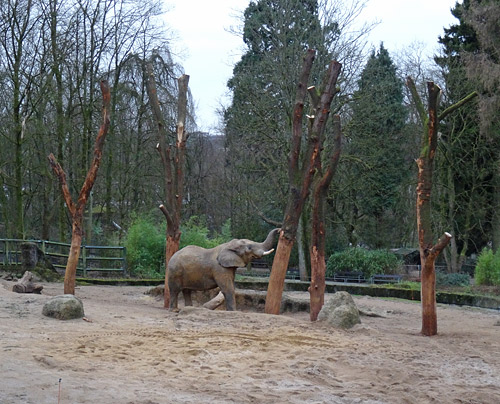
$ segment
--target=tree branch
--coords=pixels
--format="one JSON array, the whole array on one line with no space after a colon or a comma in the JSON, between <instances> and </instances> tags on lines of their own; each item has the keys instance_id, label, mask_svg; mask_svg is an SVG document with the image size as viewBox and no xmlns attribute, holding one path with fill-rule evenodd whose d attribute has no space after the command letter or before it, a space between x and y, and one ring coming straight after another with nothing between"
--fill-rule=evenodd
<instances>
[{"instance_id":1,"label":"tree branch","mask_svg":"<svg viewBox=\"0 0 500 404\"><path fill-rule=\"evenodd\" d=\"M310 96L313 108L316 109L320 102L320 97L318 94L315 86L309 86L307 90Z\"/></svg>"},{"instance_id":2,"label":"tree branch","mask_svg":"<svg viewBox=\"0 0 500 404\"><path fill-rule=\"evenodd\" d=\"M282 223L283 222L276 221L268 217L260 210L258 208L254 202L253 200L249 199L249 203L251 204L253 208L256 212L259 217L266 222L266 223L271 224L276 227L280 227L281 229Z\"/></svg>"},{"instance_id":3,"label":"tree branch","mask_svg":"<svg viewBox=\"0 0 500 404\"><path fill-rule=\"evenodd\" d=\"M180 144L185 144L188 136L185 130L185 124L187 113L187 99L188 85L190 76L185 74L184 74L178 78L178 88L179 86L177 121L177 148L181 147Z\"/></svg>"},{"instance_id":4,"label":"tree branch","mask_svg":"<svg viewBox=\"0 0 500 404\"><path fill-rule=\"evenodd\" d=\"M327 73L326 73L319 104L316 108L314 121L309 133L308 142L308 151L306 152L305 165L302 171L302 197L304 201L308 194L315 169L319 162L322 143L322 138L330 112L330 106L334 96L337 92L336 83L342 67L340 63L336 61L331 61Z\"/></svg>"},{"instance_id":5,"label":"tree branch","mask_svg":"<svg viewBox=\"0 0 500 404\"><path fill-rule=\"evenodd\" d=\"M334 141L334 149L331 156L328 166L320 182L320 187L327 190L335 172L340 158L342 143L342 135L340 119L340 115L333 115L333 132L335 136Z\"/></svg>"},{"instance_id":6,"label":"tree branch","mask_svg":"<svg viewBox=\"0 0 500 404\"><path fill-rule=\"evenodd\" d=\"M302 121L305 98L307 90L307 84L312 67L313 62L315 58L315 50L309 49L304 59L301 73L297 88L295 104L293 114L292 134L291 149L289 167L289 179L295 179L294 184L297 180L297 174L299 169L300 151L302 136Z\"/></svg>"},{"instance_id":7,"label":"tree branch","mask_svg":"<svg viewBox=\"0 0 500 404\"><path fill-rule=\"evenodd\" d=\"M407 78L407 83L406 81L407 86L410 91L413 101L415 104L417 111L418 114L422 124L425 125L425 123L427 119L427 115L425 109L425 108L417 91L415 84L413 80L409 75Z\"/></svg>"},{"instance_id":8,"label":"tree branch","mask_svg":"<svg viewBox=\"0 0 500 404\"><path fill-rule=\"evenodd\" d=\"M434 256L437 257L441 252L449 243L452 237L451 233L445 232L434 246L430 249L429 254L430 256Z\"/></svg>"},{"instance_id":9,"label":"tree branch","mask_svg":"<svg viewBox=\"0 0 500 404\"><path fill-rule=\"evenodd\" d=\"M166 219L167 223L167 225L171 225L173 222L172 216L170 214L166 207L162 204L161 205L160 203L159 208L164 215Z\"/></svg>"},{"instance_id":10,"label":"tree branch","mask_svg":"<svg viewBox=\"0 0 500 404\"><path fill-rule=\"evenodd\" d=\"M51 152L48 157L49 163L54 173L59 180L64 200L72 217L73 217L75 212L76 212L76 208L74 204L67 184L65 172L57 161L54 155Z\"/></svg>"},{"instance_id":11,"label":"tree branch","mask_svg":"<svg viewBox=\"0 0 500 404\"><path fill-rule=\"evenodd\" d=\"M478 92L474 91L456 103L450 106L443 111L439 116L439 121L443 120L445 117L476 97L478 96Z\"/></svg>"},{"instance_id":12,"label":"tree branch","mask_svg":"<svg viewBox=\"0 0 500 404\"><path fill-rule=\"evenodd\" d=\"M110 89L107 80L102 80L100 84L103 99L102 116L102 122L95 142L94 155L90 168L87 173L85 180L79 195L77 205L77 209L83 211L88 197L96 179L99 166L101 161L104 141L109 129L110 123Z\"/></svg>"},{"instance_id":13,"label":"tree branch","mask_svg":"<svg viewBox=\"0 0 500 404\"><path fill-rule=\"evenodd\" d=\"M165 123L158 98L157 91L152 62L150 61L146 63L146 76L147 74L146 86L149 99L149 104L152 110L154 120L158 129L158 140L157 149L160 155L164 170L165 192L165 202L167 205L169 210L171 210L175 204L173 195L177 194L174 188L170 147L167 147L166 142L168 135Z\"/></svg>"}]
</instances>

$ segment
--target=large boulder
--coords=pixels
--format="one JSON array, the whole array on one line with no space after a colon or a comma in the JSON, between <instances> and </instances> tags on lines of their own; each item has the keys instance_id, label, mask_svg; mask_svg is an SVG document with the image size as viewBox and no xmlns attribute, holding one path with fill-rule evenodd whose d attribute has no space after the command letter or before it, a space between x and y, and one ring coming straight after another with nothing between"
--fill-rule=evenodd
<instances>
[{"instance_id":1,"label":"large boulder","mask_svg":"<svg viewBox=\"0 0 500 404\"><path fill-rule=\"evenodd\" d=\"M70 294L66 294L64 295L56 296L46 302L43 308L42 314L46 316L55 318L61 320L66 320L80 318L84 318L84 313L83 304L81 300Z\"/></svg>"},{"instance_id":2,"label":"large boulder","mask_svg":"<svg viewBox=\"0 0 500 404\"><path fill-rule=\"evenodd\" d=\"M344 291L340 291L335 293L331 299L325 304L318 315L318 321L324 321L336 328L348 329L361 322L360 320L359 311L355 303L350 294Z\"/></svg>"}]
</instances>

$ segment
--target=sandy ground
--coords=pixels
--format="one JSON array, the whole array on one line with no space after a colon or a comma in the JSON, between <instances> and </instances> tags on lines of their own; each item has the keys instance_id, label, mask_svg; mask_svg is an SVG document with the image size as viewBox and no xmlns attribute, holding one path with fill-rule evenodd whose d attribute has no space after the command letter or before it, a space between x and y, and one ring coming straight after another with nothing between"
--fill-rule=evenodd
<instances>
[{"instance_id":1,"label":"sandy ground","mask_svg":"<svg viewBox=\"0 0 500 404\"><path fill-rule=\"evenodd\" d=\"M143 403L489 403L500 403L500 312L480 309L438 306L439 335L431 338L420 336L420 305L413 302L354 297L359 308L376 312L385 317L362 316L362 324L348 331L335 330L322 323L310 323L305 313L275 316L246 311L230 312L194 308L171 314L162 308L162 302L144 294L147 287L81 286L75 294L83 300L86 316L91 322L80 320L61 321L41 316L42 306L51 296L62 294L62 284L46 284L43 295L23 295L10 292L11 283L4 281L0 284L0 403Z\"/></svg>"}]
</instances>

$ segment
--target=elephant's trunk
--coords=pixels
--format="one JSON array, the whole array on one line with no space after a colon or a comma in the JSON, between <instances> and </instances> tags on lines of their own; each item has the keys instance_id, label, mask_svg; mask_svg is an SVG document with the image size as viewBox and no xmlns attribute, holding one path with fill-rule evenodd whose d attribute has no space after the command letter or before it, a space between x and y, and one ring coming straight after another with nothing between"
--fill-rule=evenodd
<instances>
[{"instance_id":1,"label":"elephant's trunk","mask_svg":"<svg viewBox=\"0 0 500 404\"><path fill-rule=\"evenodd\" d=\"M275 241L275 238L276 234L281 230L278 228L274 228L276 229L271 230L268 235L266 239L262 244L262 247L264 251L268 252L266 255L271 253L273 251L268 251L272 249Z\"/></svg>"}]
</instances>

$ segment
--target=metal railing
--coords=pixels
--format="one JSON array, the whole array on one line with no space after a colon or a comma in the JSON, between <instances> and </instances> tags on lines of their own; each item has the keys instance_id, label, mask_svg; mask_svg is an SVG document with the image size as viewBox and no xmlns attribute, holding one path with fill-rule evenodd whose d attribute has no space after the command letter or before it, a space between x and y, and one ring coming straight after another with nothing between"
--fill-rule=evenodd
<instances>
[{"instance_id":1,"label":"metal railing","mask_svg":"<svg viewBox=\"0 0 500 404\"><path fill-rule=\"evenodd\" d=\"M100 246L82 245L77 269L77 274L87 276L89 272L121 272L126 276L126 248L122 246ZM22 265L21 251L20 244L27 242L35 243L40 249L56 269L65 269L71 244L44 240L0 239L0 265Z\"/></svg>"}]
</instances>

